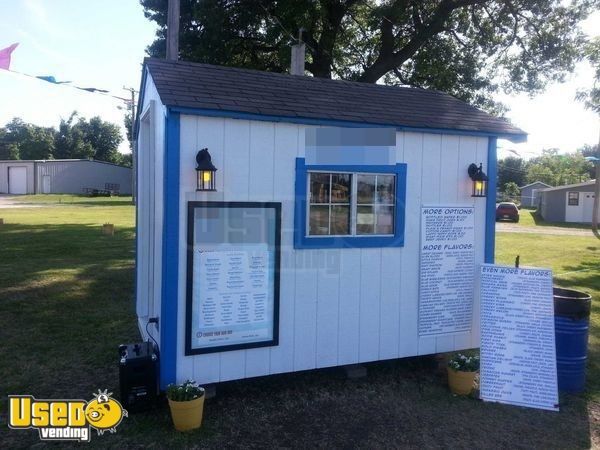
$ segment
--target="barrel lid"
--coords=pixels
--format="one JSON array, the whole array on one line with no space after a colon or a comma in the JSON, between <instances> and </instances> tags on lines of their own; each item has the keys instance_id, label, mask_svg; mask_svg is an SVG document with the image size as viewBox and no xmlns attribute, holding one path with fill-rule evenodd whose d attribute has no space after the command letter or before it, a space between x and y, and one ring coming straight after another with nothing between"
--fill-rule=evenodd
<instances>
[{"instance_id":1,"label":"barrel lid","mask_svg":"<svg viewBox=\"0 0 600 450\"><path fill-rule=\"evenodd\" d=\"M555 315L564 316L580 319L589 317L591 310L591 295L584 292L568 289L553 287L554 309Z\"/></svg>"}]
</instances>

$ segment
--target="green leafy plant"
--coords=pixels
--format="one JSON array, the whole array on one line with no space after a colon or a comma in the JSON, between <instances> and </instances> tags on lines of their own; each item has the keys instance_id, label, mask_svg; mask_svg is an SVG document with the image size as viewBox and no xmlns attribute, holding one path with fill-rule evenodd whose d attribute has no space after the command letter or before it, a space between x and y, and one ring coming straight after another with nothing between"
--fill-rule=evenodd
<instances>
[{"instance_id":1,"label":"green leafy plant","mask_svg":"<svg viewBox=\"0 0 600 450\"><path fill-rule=\"evenodd\" d=\"M204 388L200 387L196 382L191 380L188 380L181 384L171 384L167 386L166 394L169 399L173 401L180 401L178 402L190 401L204 396L205 392Z\"/></svg>"},{"instance_id":2,"label":"green leafy plant","mask_svg":"<svg viewBox=\"0 0 600 450\"><path fill-rule=\"evenodd\" d=\"M448 367L457 371L468 372L475 372L479 370L480 366L480 359L478 355L466 355L462 353L457 353L448 361Z\"/></svg>"}]
</instances>

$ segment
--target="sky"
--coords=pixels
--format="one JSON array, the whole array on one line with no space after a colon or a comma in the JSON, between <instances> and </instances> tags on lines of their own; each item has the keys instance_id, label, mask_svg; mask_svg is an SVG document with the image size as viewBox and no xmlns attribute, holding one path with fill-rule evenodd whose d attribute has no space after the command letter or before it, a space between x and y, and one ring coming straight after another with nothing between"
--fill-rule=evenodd
<instances>
[{"instance_id":1,"label":"sky","mask_svg":"<svg viewBox=\"0 0 600 450\"><path fill-rule=\"evenodd\" d=\"M71 81L79 86L106 89L113 95L126 97L130 95L122 86L139 88L142 62L146 48L154 39L156 25L145 18L138 0L0 0L0 50L18 41L19 46L13 53L11 70L37 76L53 75L58 81ZM528 158L540 153L543 148L559 148L561 152L571 152L585 144L597 144L600 130L600 118L574 99L577 89L588 87L593 83L593 72L587 63L580 63L564 84L550 85L544 93L531 98L526 94L514 95L499 94L497 98L510 108L506 115L517 126L529 133L528 143L520 144L499 140L498 157L514 156L515 150L521 157ZM58 126L61 118L67 119L74 110L87 119L98 114L102 119L123 125L123 101L106 96L84 92L69 87L56 85L0 69L0 125L4 125L14 117L20 117L29 122L44 126ZM592 36L600 34L600 11L581 25L585 32ZM119 150L125 152L129 151L124 132L124 141Z\"/></svg>"}]
</instances>

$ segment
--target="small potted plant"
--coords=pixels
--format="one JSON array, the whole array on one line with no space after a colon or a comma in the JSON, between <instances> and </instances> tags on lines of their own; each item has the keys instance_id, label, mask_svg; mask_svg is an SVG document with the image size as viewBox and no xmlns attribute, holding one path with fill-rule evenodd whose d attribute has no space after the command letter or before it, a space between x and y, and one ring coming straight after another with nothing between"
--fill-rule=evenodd
<instances>
[{"instance_id":1,"label":"small potted plant","mask_svg":"<svg viewBox=\"0 0 600 450\"><path fill-rule=\"evenodd\" d=\"M469 395L473 389L475 379L480 367L480 360L478 355L468 355L461 353L455 353L448 363L448 380L450 389L454 394L463 395Z\"/></svg>"},{"instance_id":2,"label":"small potted plant","mask_svg":"<svg viewBox=\"0 0 600 450\"><path fill-rule=\"evenodd\" d=\"M166 392L174 425L177 431L186 431L198 428L201 426L203 415L203 410L205 395L205 390L192 380L188 380L181 384L168 384Z\"/></svg>"},{"instance_id":3,"label":"small potted plant","mask_svg":"<svg viewBox=\"0 0 600 450\"><path fill-rule=\"evenodd\" d=\"M106 223L102 225L102 234L107 235L113 236L114 234L114 224Z\"/></svg>"}]
</instances>

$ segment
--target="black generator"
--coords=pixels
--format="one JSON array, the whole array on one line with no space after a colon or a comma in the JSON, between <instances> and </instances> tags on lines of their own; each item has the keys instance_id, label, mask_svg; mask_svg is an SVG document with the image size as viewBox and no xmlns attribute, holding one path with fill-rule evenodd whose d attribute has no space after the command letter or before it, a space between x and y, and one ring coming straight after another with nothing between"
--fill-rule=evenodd
<instances>
[{"instance_id":1,"label":"black generator","mask_svg":"<svg viewBox=\"0 0 600 450\"><path fill-rule=\"evenodd\" d=\"M121 402L124 408L129 412L137 412L147 410L156 405L159 392L158 353L152 342L143 342L142 343L128 344L119 346L119 371L120 393Z\"/></svg>"}]
</instances>

